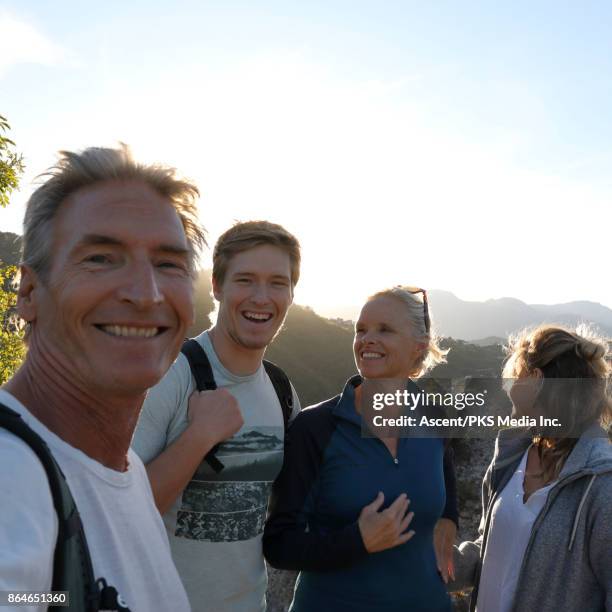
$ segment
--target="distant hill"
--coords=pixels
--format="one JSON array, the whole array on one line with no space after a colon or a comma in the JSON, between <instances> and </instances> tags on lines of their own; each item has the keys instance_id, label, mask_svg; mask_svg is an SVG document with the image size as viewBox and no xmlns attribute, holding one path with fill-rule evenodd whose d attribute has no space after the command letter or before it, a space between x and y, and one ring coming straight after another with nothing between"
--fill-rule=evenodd
<instances>
[{"instance_id":1,"label":"distant hill","mask_svg":"<svg viewBox=\"0 0 612 612\"><path fill-rule=\"evenodd\" d=\"M308 308L295 305L290 310L283 329L266 352L266 358L282 367L287 373L295 386L303 406L319 402L340 393L346 380L356 372L352 351L353 332L337 323L321 317Z\"/></svg>"},{"instance_id":2,"label":"distant hill","mask_svg":"<svg viewBox=\"0 0 612 612\"><path fill-rule=\"evenodd\" d=\"M504 345L508 341L504 338L495 336L491 336L484 338L471 341L471 343L482 347L494 345Z\"/></svg>"},{"instance_id":3,"label":"distant hill","mask_svg":"<svg viewBox=\"0 0 612 612\"><path fill-rule=\"evenodd\" d=\"M583 301L554 305L529 305L515 298L490 299L484 302L464 301L449 292L438 290L433 290L428 293L436 327L441 335L470 341L491 336L505 338L511 333L528 326L547 322L574 325L583 322L594 323L603 333L612 334L612 310L598 303Z\"/></svg>"},{"instance_id":4,"label":"distant hill","mask_svg":"<svg viewBox=\"0 0 612 612\"><path fill-rule=\"evenodd\" d=\"M507 339L508 334L516 332L525 327L545 323L559 323L573 326L584 322L594 324L603 334L612 335L612 309L596 302L584 301L577 301L560 304L545 305L539 304L531 305L514 298L491 299L482 302L462 300L450 292L442 290L429 290L428 294L434 321L438 333L442 336L457 338L480 344ZM359 305L339 304L336 308L326 307L322 311L325 315L344 324L355 319L359 310Z\"/></svg>"}]
</instances>

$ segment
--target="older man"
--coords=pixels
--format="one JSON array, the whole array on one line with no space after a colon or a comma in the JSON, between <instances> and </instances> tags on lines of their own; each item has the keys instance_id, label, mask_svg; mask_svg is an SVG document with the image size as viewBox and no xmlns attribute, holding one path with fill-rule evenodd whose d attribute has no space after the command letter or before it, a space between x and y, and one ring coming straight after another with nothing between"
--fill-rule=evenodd
<instances>
[{"instance_id":1,"label":"older man","mask_svg":"<svg viewBox=\"0 0 612 612\"><path fill-rule=\"evenodd\" d=\"M161 518L157 513L142 461L128 448L147 389L158 382L174 360L193 316L192 277L195 256L204 239L196 220L196 187L179 179L169 167L137 165L126 149L91 148L79 154L65 152L29 200L24 221L23 261L18 296L18 313L27 323L28 354L21 368L0 392L0 403L17 413L47 444L62 471L80 513L96 576L117 588L119 608L135 611L188 610L189 604L172 560ZM2 499L0 538L0 592L46 591L51 588L58 535L58 521L46 472L31 447L12 434L0 428L0 495Z\"/></svg>"}]
</instances>

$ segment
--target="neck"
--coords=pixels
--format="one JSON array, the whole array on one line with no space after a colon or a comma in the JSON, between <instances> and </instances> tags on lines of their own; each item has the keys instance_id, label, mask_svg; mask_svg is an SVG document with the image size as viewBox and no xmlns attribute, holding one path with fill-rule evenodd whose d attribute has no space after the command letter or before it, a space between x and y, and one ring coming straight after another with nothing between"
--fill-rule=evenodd
<instances>
[{"instance_id":1,"label":"neck","mask_svg":"<svg viewBox=\"0 0 612 612\"><path fill-rule=\"evenodd\" d=\"M369 402L366 408L367 413L372 411L371 406L374 394L391 394L395 396L397 392L404 393L407 384L408 378L362 378L362 382L355 388L355 394L356 412L362 413L361 407L364 400ZM389 405L385 405L383 413L385 417L392 417L397 416L404 411L404 405L395 402Z\"/></svg>"},{"instance_id":2,"label":"neck","mask_svg":"<svg viewBox=\"0 0 612 612\"><path fill-rule=\"evenodd\" d=\"M267 347L259 349L248 348L241 345L237 342L219 325L215 325L209 332L209 336L216 354L224 367L233 374L240 376L246 376L255 373L260 367Z\"/></svg>"},{"instance_id":3,"label":"neck","mask_svg":"<svg viewBox=\"0 0 612 612\"><path fill-rule=\"evenodd\" d=\"M125 471L127 467L127 454L146 392L125 397L112 396L107 389L95 393L72 380L65 374L71 370L58 366L58 361L31 349L24 364L4 388L12 394L40 421L51 431L63 440L105 466L118 471Z\"/></svg>"}]
</instances>

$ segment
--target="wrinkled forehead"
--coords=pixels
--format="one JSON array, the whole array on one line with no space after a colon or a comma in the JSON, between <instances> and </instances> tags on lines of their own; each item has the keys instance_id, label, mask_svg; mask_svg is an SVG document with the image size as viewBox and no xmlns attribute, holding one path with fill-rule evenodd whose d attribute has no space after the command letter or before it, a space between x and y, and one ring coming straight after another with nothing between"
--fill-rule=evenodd
<instances>
[{"instance_id":1,"label":"wrinkled forehead","mask_svg":"<svg viewBox=\"0 0 612 612\"><path fill-rule=\"evenodd\" d=\"M181 219L169 199L163 196L141 181L111 181L80 189L68 197L61 205L54 219L53 226L53 255L73 245L87 235L106 236L126 246L143 246L156 249L162 245L180 249L187 249L188 243Z\"/></svg>"}]
</instances>

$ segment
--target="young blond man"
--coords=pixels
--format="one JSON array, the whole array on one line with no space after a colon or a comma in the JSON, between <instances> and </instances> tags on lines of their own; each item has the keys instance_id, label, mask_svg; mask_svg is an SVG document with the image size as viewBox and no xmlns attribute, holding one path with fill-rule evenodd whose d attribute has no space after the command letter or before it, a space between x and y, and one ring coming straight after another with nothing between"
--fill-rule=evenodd
<instances>
[{"instance_id":1,"label":"young blond man","mask_svg":"<svg viewBox=\"0 0 612 612\"><path fill-rule=\"evenodd\" d=\"M236 224L220 237L214 249L212 282L214 297L220 303L215 325L195 338L210 363L217 390L197 392L187 358L181 354L162 381L148 394L132 445L146 464L154 495L169 534L174 559L189 596L193 610L252 612L265 610L266 573L261 541L270 487L282 467L285 420L279 397L262 361L266 349L281 327L293 298L294 288L299 278L300 248L297 239L279 225L261 220ZM301 406L293 388L290 419L296 415ZM209 455L214 448L214 458L222 466L216 468Z\"/></svg>"}]
</instances>

